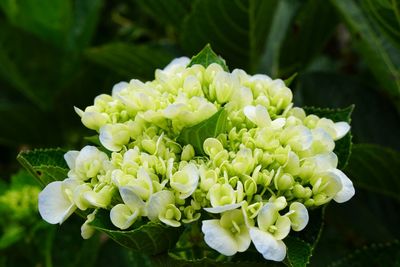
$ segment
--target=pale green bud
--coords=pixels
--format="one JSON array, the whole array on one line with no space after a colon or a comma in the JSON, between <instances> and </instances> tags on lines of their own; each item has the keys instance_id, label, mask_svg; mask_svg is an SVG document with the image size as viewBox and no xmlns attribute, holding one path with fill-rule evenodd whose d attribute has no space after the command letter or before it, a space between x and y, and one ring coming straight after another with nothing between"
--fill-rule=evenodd
<instances>
[{"instance_id":1,"label":"pale green bud","mask_svg":"<svg viewBox=\"0 0 400 267\"><path fill-rule=\"evenodd\" d=\"M208 138L204 141L203 146L203 148L206 154L210 156L211 157L215 156L216 154L224 149L223 146L219 140L215 138Z\"/></svg>"},{"instance_id":2,"label":"pale green bud","mask_svg":"<svg viewBox=\"0 0 400 267\"><path fill-rule=\"evenodd\" d=\"M73 192L73 201L76 206L81 210L85 210L91 206L90 202L86 200L83 196L86 192L91 192L92 190L92 189L87 182L76 187L74 191Z\"/></svg>"},{"instance_id":3,"label":"pale green bud","mask_svg":"<svg viewBox=\"0 0 400 267\"><path fill-rule=\"evenodd\" d=\"M258 98L260 95L264 95L268 94L267 89L272 80L269 76L262 74L258 74L254 75L249 78L249 86L252 90L254 95Z\"/></svg>"},{"instance_id":4,"label":"pale green bud","mask_svg":"<svg viewBox=\"0 0 400 267\"><path fill-rule=\"evenodd\" d=\"M287 173L285 173L275 176L274 181L275 187L279 190L288 190L292 188L295 182L293 176Z\"/></svg>"},{"instance_id":5,"label":"pale green bud","mask_svg":"<svg viewBox=\"0 0 400 267\"><path fill-rule=\"evenodd\" d=\"M190 98L196 96L203 96L202 86L200 82L197 78L196 76L190 75L184 79L183 88L183 90L187 95Z\"/></svg>"},{"instance_id":6,"label":"pale green bud","mask_svg":"<svg viewBox=\"0 0 400 267\"><path fill-rule=\"evenodd\" d=\"M173 204L168 204L158 216L159 220L168 225L174 227L178 227L182 224L179 222L181 218L181 211Z\"/></svg>"},{"instance_id":7,"label":"pale green bud","mask_svg":"<svg viewBox=\"0 0 400 267\"><path fill-rule=\"evenodd\" d=\"M208 170L203 167L201 167L200 170L200 187L202 191L208 192L211 187L215 184L217 183L218 175L217 171L215 170Z\"/></svg>"},{"instance_id":8,"label":"pale green bud","mask_svg":"<svg viewBox=\"0 0 400 267\"><path fill-rule=\"evenodd\" d=\"M83 193L83 198L93 206L95 207L102 208L107 208L108 206L111 202L112 197L115 191L115 187L110 185L105 185L98 191L87 191Z\"/></svg>"},{"instance_id":9,"label":"pale green bud","mask_svg":"<svg viewBox=\"0 0 400 267\"><path fill-rule=\"evenodd\" d=\"M82 123L88 128L94 130L99 131L100 128L104 125L110 121L110 117L105 113L99 111L96 107L92 106L85 108L85 112L76 107L74 107L75 111L81 118Z\"/></svg>"},{"instance_id":10,"label":"pale green bud","mask_svg":"<svg viewBox=\"0 0 400 267\"><path fill-rule=\"evenodd\" d=\"M285 84L282 80L278 79L277 80L273 80L269 85L268 90L268 94L270 101L271 105L276 107L278 112L279 111L285 109L287 106L291 104L293 97L292 91L288 88L287 88Z\"/></svg>"},{"instance_id":11,"label":"pale green bud","mask_svg":"<svg viewBox=\"0 0 400 267\"><path fill-rule=\"evenodd\" d=\"M206 83L211 83L214 79L217 74L221 72L223 72L223 70L222 66L216 63L212 63L207 67L205 71L204 76Z\"/></svg>"},{"instance_id":12,"label":"pale green bud","mask_svg":"<svg viewBox=\"0 0 400 267\"><path fill-rule=\"evenodd\" d=\"M189 144L185 146L184 145L181 156L181 160L185 161L189 161L195 156L195 152L193 146Z\"/></svg>"},{"instance_id":13,"label":"pale green bud","mask_svg":"<svg viewBox=\"0 0 400 267\"><path fill-rule=\"evenodd\" d=\"M256 181L251 178L248 178L244 183L244 191L247 196L251 196L255 194L257 191L257 186Z\"/></svg>"},{"instance_id":14,"label":"pale green bud","mask_svg":"<svg viewBox=\"0 0 400 267\"><path fill-rule=\"evenodd\" d=\"M311 115L313 114L306 116L303 121L305 126L311 129L314 129L316 126L319 120L319 117L315 115Z\"/></svg>"},{"instance_id":15,"label":"pale green bud","mask_svg":"<svg viewBox=\"0 0 400 267\"><path fill-rule=\"evenodd\" d=\"M186 218L182 219L182 222L186 224L189 223L196 221L200 218L201 214L200 213L196 213L196 209L192 206L189 206L185 207L183 212L185 217Z\"/></svg>"},{"instance_id":16,"label":"pale green bud","mask_svg":"<svg viewBox=\"0 0 400 267\"><path fill-rule=\"evenodd\" d=\"M209 197L211 204L212 207L216 207L221 206L228 205L236 203L236 201L235 190L228 184L216 184L210 188L209 193Z\"/></svg>"},{"instance_id":17,"label":"pale green bud","mask_svg":"<svg viewBox=\"0 0 400 267\"><path fill-rule=\"evenodd\" d=\"M252 150L244 147L242 147L236 155L236 157L232 162L232 166L234 171L238 174L251 174L249 173L253 170L255 163L255 162L252 155Z\"/></svg>"},{"instance_id":18,"label":"pale green bud","mask_svg":"<svg viewBox=\"0 0 400 267\"><path fill-rule=\"evenodd\" d=\"M83 239L88 239L93 236L93 235L95 231L94 227L90 226L90 223L94 221L95 217L96 214L98 210L97 209L88 215L86 220L81 227L81 235Z\"/></svg>"}]
</instances>

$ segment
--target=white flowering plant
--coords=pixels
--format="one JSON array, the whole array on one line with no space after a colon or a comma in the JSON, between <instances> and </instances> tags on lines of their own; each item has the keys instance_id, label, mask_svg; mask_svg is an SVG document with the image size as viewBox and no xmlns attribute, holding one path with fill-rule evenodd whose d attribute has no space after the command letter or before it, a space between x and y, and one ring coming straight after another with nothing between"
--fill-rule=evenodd
<instances>
[{"instance_id":1,"label":"white flowering plant","mask_svg":"<svg viewBox=\"0 0 400 267\"><path fill-rule=\"evenodd\" d=\"M84 126L96 132L91 144L78 151L42 150L21 153L18 158L24 166L38 177L44 187L39 196L39 211L43 219L52 224L62 224L75 212L86 219L81 228L82 238L89 239L97 229L124 246L150 255L167 255L175 261L187 261L203 263L210 261L234 263L262 258L262 263L283 261L287 266L302 266L308 262L321 231L323 207L332 200L340 204L352 198L355 192L352 182L341 170L346 164L351 149L350 118L353 107L337 110L295 107L288 80L273 79L263 74L251 75L240 69L229 71L223 59L206 46L199 54L191 59L184 57L175 59L163 69L155 70L155 80L144 82L135 79L118 83L112 89L112 93L97 96L91 106L75 109ZM196 248L201 251L196 257L188 258Z\"/></svg>"}]
</instances>

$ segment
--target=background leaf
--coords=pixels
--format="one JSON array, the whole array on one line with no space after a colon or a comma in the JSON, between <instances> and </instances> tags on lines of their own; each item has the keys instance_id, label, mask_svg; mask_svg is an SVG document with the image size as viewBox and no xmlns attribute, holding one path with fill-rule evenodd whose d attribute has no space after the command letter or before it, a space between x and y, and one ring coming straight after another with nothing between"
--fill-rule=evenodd
<instances>
[{"instance_id":1,"label":"background leaf","mask_svg":"<svg viewBox=\"0 0 400 267\"><path fill-rule=\"evenodd\" d=\"M373 192L380 193L394 198L400 201L400 197L398 193L400 189L400 152L387 148L370 144L357 144L353 146L352 154L349 163L349 164L346 168L346 172L357 186Z\"/></svg>"},{"instance_id":2,"label":"background leaf","mask_svg":"<svg viewBox=\"0 0 400 267\"><path fill-rule=\"evenodd\" d=\"M162 49L145 45L138 46L122 43L111 43L113 44L108 44L98 47L91 48L86 51L86 55L89 60L119 74L121 78L128 81L134 77L144 79L153 79L155 69L164 67L173 57L172 53Z\"/></svg>"},{"instance_id":3,"label":"background leaf","mask_svg":"<svg viewBox=\"0 0 400 267\"><path fill-rule=\"evenodd\" d=\"M392 41L387 38L382 32L374 28L375 21L368 21L368 16L354 0L333 0L331 1L345 20L348 26L354 35L358 36L358 39L353 40L353 44L363 57L375 77L382 84L382 89L388 93L392 98L398 109L400 102L400 48L395 46Z\"/></svg>"},{"instance_id":4,"label":"background leaf","mask_svg":"<svg viewBox=\"0 0 400 267\"><path fill-rule=\"evenodd\" d=\"M250 71L254 71L259 62L260 56L263 50L270 24L278 1L246 0L237 0L233 1L227 0L216 1L210 0L196 1L193 6L193 10L185 21L182 27L181 44L187 54L193 54L200 50L205 44L210 43L214 50L218 53L224 55L224 57L232 66L244 68Z\"/></svg>"},{"instance_id":5,"label":"background leaf","mask_svg":"<svg viewBox=\"0 0 400 267\"><path fill-rule=\"evenodd\" d=\"M377 244L373 244L358 250L342 259L334 262L328 266L332 267L344 267L351 266L355 267L370 266L398 266L400 263L400 244L398 240L389 243Z\"/></svg>"},{"instance_id":6,"label":"background leaf","mask_svg":"<svg viewBox=\"0 0 400 267\"><path fill-rule=\"evenodd\" d=\"M178 28L180 27L185 17L188 13L190 9L190 0L171 0L167 2L162 0L138 0L138 5L150 16L161 24L166 24L173 27Z\"/></svg>"}]
</instances>

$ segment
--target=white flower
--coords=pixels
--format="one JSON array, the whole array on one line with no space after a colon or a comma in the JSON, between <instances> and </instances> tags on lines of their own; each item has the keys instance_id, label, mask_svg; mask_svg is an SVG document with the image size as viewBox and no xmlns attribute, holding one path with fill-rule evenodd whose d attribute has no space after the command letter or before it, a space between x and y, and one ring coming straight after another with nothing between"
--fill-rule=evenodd
<instances>
[{"instance_id":1,"label":"white flower","mask_svg":"<svg viewBox=\"0 0 400 267\"><path fill-rule=\"evenodd\" d=\"M257 217L257 221L258 227L254 227L250 228L250 233L251 239L257 250L262 254L265 259L276 261L281 261L285 258L286 252L286 247L282 240L288 235L291 226L291 222L289 218L284 216L279 216L277 205L274 203L267 203L260 211Z\"/></svg>"},{"instance_id":2,"label":"white flower","mask_svg":"<svg viewBox=\"0 0 400 267\"><path fill-rule=\"evenodd\" d=\"M321 191L322 184L327 183L331 183L331 185L327 185L325 192L338 203L342 203L347 201L351 199L355 194L355 190L352 181L340 170L336 168L338 163L338 159L335 153L332 152L328 153L320 154L309 160L314 161L316 168L317 174L312 178L313 184L313 191ZM328 181L323 179L321 181L315 178L318 177L318 172L320 176L331 177L331 180ZM340 185L336 185L339 181ZM328 182L330 181L336 181L334 182Z\"/></svg>"},{"instance_id":3,"label":"white flower","mask_svg":"<svg viewBox=\"0 0 400 267\"><path fill-rule=\"evenodd\" d=\"M207 245L216 250L220 253L226 256L232 256L238 252L242 252L248 249L250 245L251 241L246 223L243 214L241 210L231 210L223 213L220 220L204 220L202 223L202 231L204 234L204 238Z\"/></svg>"},{"instance_id":4,"label":"white flower","mask_svg":"<svg viewBox=\"0 0 400 267\"><path fill-rule=\"evenodd\" d=\"M170 183L171 187L179 193L179 198L184 199L188 198L189 196L193 194L193 193L197 187L199 179L199 172L195 164L191 163L189 163L180 170L174 173L170 179Z\"/></svg>"},{"instance_id":5,"label":"white flower","mask_svg":"<svg viewBox=\"0 0 400 267\"><path fill-rule=\"evenodd\" d=\"M70 151L65 154L64 157L70 170L68 174L68 177L81 180L86 180L95 177L104 170L104 165L108 160L108 156L93 146L86 146L80 151Z\"/></svg>"},{"instance_id":6,"label":"white flower","mask_svg":"<svg viewBox=\"0 0 400 267\"><path fill-rule=\"evenodd\" d=\"M290 126L282 131L280 138L281 143L285 145L289 145L294 151L303 151L309 149L311 146L313 141L313 137L312 133L307 127L300 125L296 126Z\"/></svg>"},{"instance_id":7,"label":"white flower","mask_svg":"<svg viewBox=\"0 0 400 267\"><path fill-rule=\"evenodd\" d=\"M49 183L41 192L39 195L39 201L38 206L39 212L42 218L49 223L53 224L62 223L76 210L76 206L72 200L72 195L73 191L81 182L81 181L69 178L62 181L57 181Z\"/></svg>"}]
</instances>

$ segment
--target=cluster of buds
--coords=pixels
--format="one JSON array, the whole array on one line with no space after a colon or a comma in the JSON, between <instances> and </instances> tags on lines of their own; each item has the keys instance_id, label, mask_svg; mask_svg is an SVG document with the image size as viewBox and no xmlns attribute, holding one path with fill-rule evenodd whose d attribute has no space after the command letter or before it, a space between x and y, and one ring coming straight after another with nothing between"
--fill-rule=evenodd
<instances>
[{"instance_id":1,"label":"cluster of buds","mask_svg":"<svg viewBox=\"0 0 400 267\"><path fill-rule=\"evenodd\" d=\"M83 110L75 108L85 126L98 132L102 148L87 146L79 151L68 151L64 157L70 169L66 180L49 183L39 196L39 210L43 218L50 223L63 223L76 209L93 211L82 226L82 237L89 238L93 232L90 223L95 218L97 209L110 210L110 221L119 229L129 229L137 220L149 220L163 223L172 227L177 227L200 220L205 241L210 247L227 256L247 250L251 242L267 260L282 261L286 254L286 246L282 240L292 231L300 231L306 227L309 219L307 208L323 205L333 199L339 203L349 200L354 194L354 187L348 177L337 168L338 160L334 152L335 141L345 136L351 127L345 122L337 122L314 115L307 115L303 109L292 106L292 92L281 79L273 80L265 75L249 75L239 68L227 73L219 64L188 66L189 58L174 59L165 69L155 71L155 80L144 83L138 80L117 83L113 88L112 95L101 95L95 98L94 104ZM228 113L225 131L206 139L202 145L205 155L199 155L191 144L182 144L177 141L182 130L206 120L223 108Z\"/></svg>"}]
</instances>

